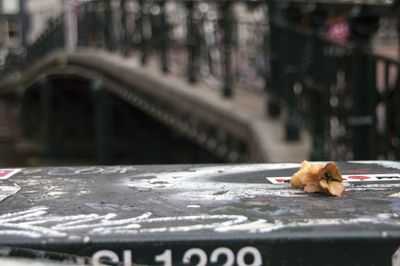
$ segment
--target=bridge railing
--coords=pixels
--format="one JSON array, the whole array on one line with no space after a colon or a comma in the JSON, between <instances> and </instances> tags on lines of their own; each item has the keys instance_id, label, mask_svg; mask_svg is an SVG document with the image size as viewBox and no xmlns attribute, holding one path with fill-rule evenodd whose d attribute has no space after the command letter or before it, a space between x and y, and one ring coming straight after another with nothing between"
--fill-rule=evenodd
<instances>
[{"instance_id":1,"label":"bridge railing","mask_svg":"<svg viewBox=\"0 0 400 266\"><path fill-rule=\"evenodd\" d=\"M400 159L400 120L399 122L400 112L400 64L399 60L391 60L378 55L372 55L371 58L372 63L376 68L377 73L375 87L375 92L378 94L375 101L375 109L378 123L375 126L377 133L377 154L386 159Z\"/></svg>"},{"instance_id":2,"label":"bridge railing","mask_svg":"<svg viewBox=\"0 0 400 266\"><path fill-rule=\"evenodd\" d=\"M44 56L49 53L57 49L62 49L64 46L64 19L62 14L60 16L50 19L46 28L32 44L28 45L23 53L16 55L9 55L6 59L4 66L0 70L0 74L3 74L17 70L25 69L28 66Z\"/></svg>"},{"instance_id":3,"label":"bridge railing","mask_svg":"<svg viewBox=\"0 0 400 266\"><path fill-rule=\"evenodd\" d=\"M223 88L222 93L225 97L232 97L234 88L247 89L263 93L265 89L265 80L268 74L266 70L267 63L265 56L268 43L268 27L266 19L267 14L266 4L262 1L255 1L250 8L245 4L238 1L156 1L120 0L116 1L90 1L78 7L79 30L79 45L87 47L102 47L112 50L117 50L126 54L137 54L141 59L141 63L146 64L150 58L158 57L163 72L173 72L185 75L190 83L202 79L209 83ZM247 16L243 18L237 18L238 8L247 11ZM103 21L112 21L111 25Z\"/></svg>"},{"instance_id":4,"label":"bridge railing","mask_svg":"<svg viewBox=\"0 0 400 266\"><path fill-rule=\"evenodd\" d=\"M121 53L126 56L138 55L142 64L148 63L150 58L158 58L162 72L174 71L184 75L192 84L201 78L220 87L223 97L233 97L235 88L251 88L259 93L268 92L266 109L271 117L279 116L281 108L285 108L285 138L289 141L299 140L301 128L311 131L313 142L310 157L317 160L328 159L373 159L377 158L400 159L400 150L399 91L399 61L371 53L371 39L378 26L379 17L385 15L396 21L396 5L349 4L325 3L330 1L315 1L311 4L303 1L247 1L137 0L97 0L81 3L76 10L78 25L78 47L102 48ZM29 48L25 59L32 62L54 48L63 47L64 29L61 17ZM329 15L333 13L343 15L351 33L348 43L339 43L327 38L325 31Z\"/></svg>"},{"instance_id":5,"label":"bridge railing","mask_svg":"<svg viewBox=\"0 0 400 266\"><path fill-rule=\"evenodd\" d=\"M380 13L376 9L361 7L354 16L355 11L346 7L340 10L341 27L349 35L347 40L341 39L335 40L327 34L327 22L330 17L331 6L317 5L311 6L302 6L297 4L277 7L271 4L271 63L272 75L269 108L271 115L277 115L281 104L286 105L287 112L285 130L287 140L295 140L299 138L301 127L305 126L311 132L313 144L310 157L317 160L330 159L342 160L355 159L374 159L378 158L399 159L399 121L393 118L399 115L399 108L393 107L399 104L400 82L400 58L396 59L377 55L372 52L372 38L377 31ZM398 13L385 13L389 16L393 16ZM337 17L336 9L333 14Z\"/></svg>"},{"instance_id":6,"label":"bridge railing","mask_svg":"<svg viewBox=\"0 0 400 266\"><path fill-rule=\"evenodd\" d=\"M238 1L165 1L121 0L116 1L93 1L81 6L81 23L88 32L82 34L86 43L82 46L95 46L139 55L143 65L156 56L159 60L161 70L166 73L172 71L185 75L191 83L202 79L221 88L221 94L225 97L232 97L236 88L251 88L261 93L268 89L269 95L268 113L274 117L282 106L286 109L285 138L289 141L300 139L300 130L304 127L311 132L313 142L310 157L314 159L347 159L398 158L397 121L384 114L390 112L391 116L397 113L394 103L398 89L395 81L385 86L390 96L380 97L383 92L375 81L388 74L390 80L398 79L399 61L373 55L368 47L378 26L379 17L383 14L394 17L387 5L368 6L324 4L305 5L303 1L255 1L245 4ZM343 15L352 35L346 45L327 38L325 30L330 13ZM382 73L382 64L391 71Z\"/></svg>"},{"instance_id":7,"label":"bridge railing","mask_svg":"<svg viewBox=\"0 0 400 266\"><path fill-rule=\"evenodd\" d=\"M32 45L28 46L26 53L26 63L29 64L41 58L47 54L57 49L60 49L64 47L65 40L64 25L64 19L63 15L61 15L49 21L46 29L40 36Z\"/></svg>"}]
</instances>

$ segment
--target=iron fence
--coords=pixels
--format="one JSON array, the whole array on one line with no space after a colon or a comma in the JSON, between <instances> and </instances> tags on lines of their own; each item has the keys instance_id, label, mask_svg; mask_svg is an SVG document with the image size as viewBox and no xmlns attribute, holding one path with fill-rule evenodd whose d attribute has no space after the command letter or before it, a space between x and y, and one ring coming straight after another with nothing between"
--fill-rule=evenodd
<instances>
[{"instance_id":1,"label":"iron fence","mask_svg":"<svg viewBox=\"0 0 400 266\"><path fill-rule=\"evenodd\" d=\"M325 33L323 18L327 14L321 14L321 10L314 13L318 20L307 25L298 9L289 6L279 12L286 12L286 16L271 19L272 34L271 39L271 55L278 55L277 60L272 60L272 88L280 88L272 92L276 98L281 99L286 103L288 114L286 120L286 139L291 140L299 139L299 129L303 126L311 132L313 144L310 157L317 160L326 159L342 160L359 159L399 159L399 130L398 109L399 100L400 60L377 55L371 51L371 40L376 31L376 25L360 25L363 20L349 21L353 36L352 40L345 44L332 40ZM362 34L355 31L362 30Z\"/></svg>"}]
</instances>

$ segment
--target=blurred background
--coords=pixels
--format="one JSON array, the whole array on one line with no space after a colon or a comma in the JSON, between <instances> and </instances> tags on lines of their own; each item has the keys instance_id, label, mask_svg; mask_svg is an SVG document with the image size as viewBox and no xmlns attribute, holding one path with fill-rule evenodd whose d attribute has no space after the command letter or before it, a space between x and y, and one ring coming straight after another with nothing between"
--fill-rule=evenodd
<instances>
[{"instance_id":1,"label":"blurred background","mask_svg":"<svg viewBox=\"0 0 400 266\"><path fill-rule=\"evenodd\" d=\"M399 43L400 21L399 0L320 0L310 1L290 0L85 0L0 0L0 166L79 165L102 164L146 164L301 161L305 159L320 160L400 160L400 47ZM50 54L75 56L76 63L60 62L61 67L52 69L43 63ZM156 90L167 92L168 97L158 96L157 92L146 92L146 72L159 80ZM100 56L114 64L100 66L92 61ZM124 66L124 76L113 73L118 65ZM169 91L170 86L184 87L183 92ZM128 82L130 74L142 82ZM93 55L93 60L81 56L86 53Z\"/></svg>"}]
</instances>

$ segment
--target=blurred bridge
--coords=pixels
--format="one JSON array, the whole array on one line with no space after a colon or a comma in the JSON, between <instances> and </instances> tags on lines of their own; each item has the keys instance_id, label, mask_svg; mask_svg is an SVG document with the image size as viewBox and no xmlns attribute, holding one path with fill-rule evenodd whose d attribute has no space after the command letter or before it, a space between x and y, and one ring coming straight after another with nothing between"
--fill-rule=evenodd
<instances>
[{"instance_id":1,"label":"blurred bridge","mask_svg":"<svg viewBox=\"0 0 400 266\"><path fill-rule=\"evenodd\" d=\"M47 29L36 42L29 46L23 55L9 57L3 68L0 83L0 99L2 106L8 106L8 120L16 121L13 139L18 150L38 154L47 159L69 157L79 154L93 154L101 164L120 162L134 163L247 162L286 162L303 160L400 159L400 98L399 59L373 54L373 39L379 27L380 17L398 24L399 4L395 1L372 2L355 4L348 1L283 1L184 1L102 0L81 3L50 23ZM326 34L329 27L336 24L348 27L348 36L337 40ZM157 156L162 152L169 161Z\"/></svg>"}]
</instances>

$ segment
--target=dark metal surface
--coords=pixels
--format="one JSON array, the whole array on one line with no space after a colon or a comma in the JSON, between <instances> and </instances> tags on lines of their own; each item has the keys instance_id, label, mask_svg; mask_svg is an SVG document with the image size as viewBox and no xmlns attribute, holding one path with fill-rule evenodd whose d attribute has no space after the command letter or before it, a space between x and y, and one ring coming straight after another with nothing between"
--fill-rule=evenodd
<instances>
[{"instance_id":1,"label":"dark metal surface","mask_svg":"<svg viewBox=\"0 0 400 266\"><path fill-rule=\"evenodd\" d=\"M390 265L393 255L400 244L400 219L398 213L400 209L400 162L352 162L338 164L343 175L347 175L346 192L342 198L306 194L302 191L291 189L288 183L273 184L271 177L289 178L298 168L299 164L221 165L199 166L128 166L72 168L36 168L24 169L7 179L1 181L0 188L8 187L9 197L0 201L0 242L2 254L8 257L22 257L98 265L99 256L121 265L131 265L127 261L149 265L178 265L187 263L193 265L221 265L228 258L234 258L233 265L262 265L282 265ZM200 264L199 258L208 262Z\"/></svg>"}]
</instances>

